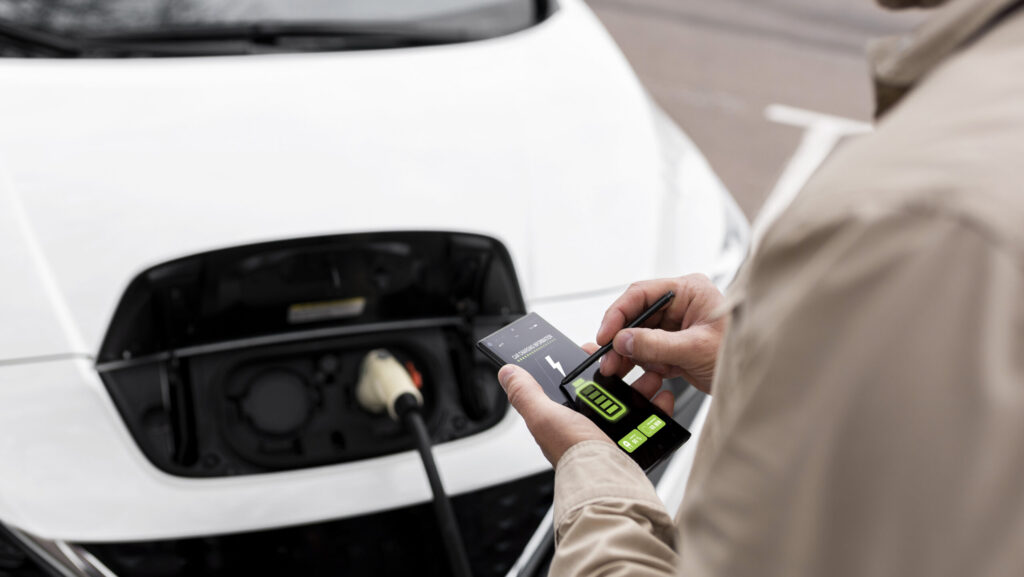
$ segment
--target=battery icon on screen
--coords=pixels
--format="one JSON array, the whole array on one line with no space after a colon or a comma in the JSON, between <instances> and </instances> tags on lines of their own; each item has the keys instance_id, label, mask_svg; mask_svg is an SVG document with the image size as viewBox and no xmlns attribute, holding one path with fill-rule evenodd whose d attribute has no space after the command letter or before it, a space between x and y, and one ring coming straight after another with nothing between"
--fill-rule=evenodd
<instances>
[{"instance_id":1,"label":"battery icon on screen","mask_svg":"<svg viewBox=\"0 0 1024 577\"><path fill-rule=\"evenodd\" d=\"M577 392L577 397L580 398L603 417L610 421L616 421L623 417L628 411L623 403L610 394L602 387L594 382L580 378L572 383Z\"/></svg>"}]
</instances>

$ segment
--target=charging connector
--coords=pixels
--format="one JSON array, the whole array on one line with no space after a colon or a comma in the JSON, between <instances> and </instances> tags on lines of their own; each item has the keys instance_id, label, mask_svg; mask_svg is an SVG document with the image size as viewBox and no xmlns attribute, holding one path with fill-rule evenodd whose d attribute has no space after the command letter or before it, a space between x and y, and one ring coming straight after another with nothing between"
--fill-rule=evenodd
<instances>
[{"instance_id":1,"label":"charging connector","mask_svg":"<svg viewBox=\"0 0 1024 577\"><path fill-rule=\"evenodd\" d=\"M429 433L421 413L423 398L408 370L386 349L376 349L367 354L363 362L356 391L357 401L368 411L377 414L387 411L391 418L401 422L414 439L423 463L434 498L433 503L441 534L451 566L453 575L457 577L471 577L468 558L450 500L444 490L432 451Z\"/></svg>"},{"instance_id":2,"label":"charging connector","mask_svg":"<svg viewBox=\"0 0 1024 577\"><path fill-rule=\"evenodd\" d=\"M414 398L417 406L422 406L423 399L410 374L388 350L376 349L367 354L363 361L356 390L356 396L360 405L370 412L378 414L386 410L393 420L400 420L395 408L396 400L404 394L409 394Z\"/></svg>"}]
</instances>

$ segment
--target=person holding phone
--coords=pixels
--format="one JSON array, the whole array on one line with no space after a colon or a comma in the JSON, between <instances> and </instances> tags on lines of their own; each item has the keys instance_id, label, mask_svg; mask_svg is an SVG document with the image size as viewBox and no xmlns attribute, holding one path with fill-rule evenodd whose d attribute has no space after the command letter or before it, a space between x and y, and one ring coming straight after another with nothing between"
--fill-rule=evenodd
<instances>
[{"instance_id":1,"label":"person holding phone","mask_svg":"<svg viewBox=\"0 0 1024 577\"><path fill-rule=\"evenodd\" d=\"M602 373L622 375L636 364L647 371L633 386L647 396L655 394L663 377L681 376L713 397L682 506L679 512L667 512L641 470L588 420L550 400L526 372L510 365L499 370L499 380L556 471L555 511L556 549L550 575L680 575L692 577L1016 576L1024 569L1024 450L1024 187L1019 171L1024 144L1024 2L1012 0L951 0L912 36L878 43L871 48L880 120L876 131L839 149L757 243L726 296L700 275L641 282L630 287L606 312L595 341L615 344L600 364ZM669 289L677 297L642 328L620 329ZM932 5L940 2L888 0L887 5ZM672 400L663 392L652 402L668 410Z\"/></svg>"}]
</instances>

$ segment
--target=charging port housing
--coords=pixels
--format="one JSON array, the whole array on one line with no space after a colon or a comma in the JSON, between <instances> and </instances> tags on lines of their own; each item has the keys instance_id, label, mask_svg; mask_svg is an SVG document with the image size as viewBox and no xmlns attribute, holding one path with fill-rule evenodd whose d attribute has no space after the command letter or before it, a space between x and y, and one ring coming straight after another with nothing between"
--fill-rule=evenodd
<instances>
[{"instance_id":1,"label":"charging port housing","mask_svg":"<svg viewBox=\"0 0 1024 577\"><path fill-rule=\"evenodd\" d=\"M500 241L480 235L440 232L391 232L296 239L243 246L193 255L150 268L131 281L115 313L98 358L97 368L129 430L147 458L162 471L186 477L216 477L296 469L369 458L414 448L411 439L386 415L370 415L359 407L354 394L361 360L372 349L386 348L422 375L425 418L434 444L475 434L497 424L508 408L491 366L474 348L475 341L526 312L510 256Z\"/></svg>"}]
</instances>

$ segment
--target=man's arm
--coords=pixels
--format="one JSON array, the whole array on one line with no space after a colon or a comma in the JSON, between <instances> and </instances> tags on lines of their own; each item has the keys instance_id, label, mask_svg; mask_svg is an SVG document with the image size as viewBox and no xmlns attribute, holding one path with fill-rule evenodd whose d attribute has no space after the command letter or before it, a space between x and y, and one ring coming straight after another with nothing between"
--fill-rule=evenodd
<instances>
[{"instance_id":1,"label":"man's arm","mask_svg":"<svg viewBox=\"0 0 1024 577\"><path fill-rule=\"evenodd\" d=\"M520 413L547 458L556 466L554 519L557 547L550 575L671 575L677 563L674 523L643 472L588 419L548 399L537 384L524 370L507 365L498 374L514 408ZM607 311L597 338L606 342L616 337L616 352L602 358L602 372L623 376L638 363L648 371L631 386L646 397L667 413L672 414L674 399L667 390L656 395L665 377L683 375L707 391L724 322L711 316L723 300L717 289L703 274L642 282L632 285ZM624 325L670 289L678 295L669 306L650 319L645 328L620 331ZM583 347L592 353L598 345L588 344Z\"/></svg>"},{"instance_id":2,"label":"man's arm","mask_svg":"<svg viewBox=\"0 0 1024 577\"><path fill-rule=\"evenodd\" d=\"M675 575L677 556L674 549L676 529L673 521L656 494L652 485L637 465L612 444L598 441L587 441L571 447L559 461L556 470L554 519L556 535L556 551L550 571L551 576L662 576Z\"/></svg>"},{"instance_id":3,"label":"man's arm","mask_svg":"<svg viewBox=\"0 0 1024 577\"><path fill-rule=\"evenodd\" d=\"M586 417L549 399L532 377L524 370L508 364L499 371L499 378L514 408L520 413L544 454L555 466L555 504L554 519L557 547L550 574L554 576L606 575L664 576L672 574L677 559L673 548L675 531L673 522L642 470ZM650 398L661 385L660 375L648 374L633 383L633 388ZM662 393L651 401L667 412L672 413L673 395ZM595 351L597 345L587 344L584 348Z\"/></svg>"},{"instance_id":4,"label":"man's arm","mask_svg":"<svg viewBox=\"0 0 1024 577\"><path fill-rule=\"evenodd\" d=\"M955 575L1010 575L1024 564L1024 509L1019 508L1019 482L1024 476L1024 407L1022 274L1019 250L967 219L926 208L853 215L839 222L799 226L791 222L768 237L750 269L746 297L735 310L717 369L714 398L680 516L681 576L694 577L757 575L761 577Z\"/></svg>"},{"instance_id":5,"label":"man's arm","mask_svg":"<svg viewBox=\"0 0 1024 577\"><path fill-rule=\"evenodd\" d=\"M843 221L799 228L800 236L768 239L747 272L746 300L736 305L715 375L715 400L702 436L684 504L678 543L667 534L668 520L639 469L616 461L616 448L577 441L557 419L539 418L531 429L541 447L556 446L567 459L556 469L556 518L559 543L552 575L645 574L696 577L762 577L1004 574L997 570L1023 566L1024 513L1015 508L1016 481L1024 477L1024 457L1017 446L1024 435L1023 298L1021 255L966 220L924 209L851 216ZM538 412L518 405L528 424ZM592 482L594 494L575 493Z\"/></svg>"}]
</instances>

